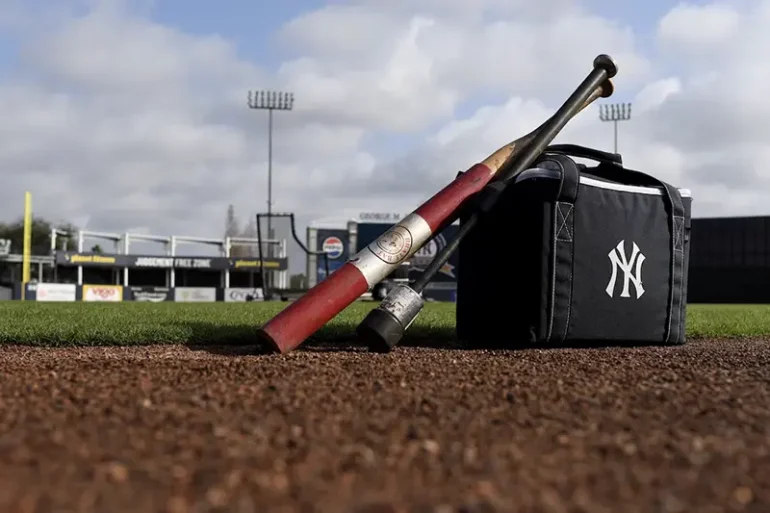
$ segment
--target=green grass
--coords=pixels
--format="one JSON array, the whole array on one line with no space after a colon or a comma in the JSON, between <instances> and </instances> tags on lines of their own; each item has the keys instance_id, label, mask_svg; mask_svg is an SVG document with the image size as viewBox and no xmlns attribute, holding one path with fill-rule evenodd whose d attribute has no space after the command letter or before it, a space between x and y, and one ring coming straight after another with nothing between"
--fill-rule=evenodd
<instances>
[{"instance_id":1,"label":"green grass","mask_svg":"<svg viewBox=\"0 0 770 513\"><path fill-rule=\"evenodd\" d=\"M147 303L139 302L113 303L49 303L6 301L0 303L0 344L17 344L50 346L89 345L127 345L165 343L201 343L224 344L253 343L256 329L289 304L282 302L250 303ZM410 331L410 337L446 338L452 335L447 331L454 318L454 304L428 304ZM341 313L315 335L318 340L335 341L350 337L358 323L375 304L371 302L357 302Z\"/></svg>"},{"instance_id":2,"label":"green grass","mask_svg":"<svg viewBox=\"0 0 770 513\"><path fill-rule=\"evenodd\" d=\"M254 342L254 330L287 305L286 303L50 303L7 301L0 303L0 344L16 344L54 346L77 345L128 345L162 343L188 343L234 344ZM688 338L714 337L753 337L770 336L770 305L690 305L688 312ZM428 303L403 342L419 339L431 340L438 343L451 340L454 326L454 303ZM351 336L355 327L375 303L354 303L319 332L316 338L323 341L341 341Z\"/></svg>"},{"instance_id":3,"label":"green grass","mask_svg":"<svg viewBox=\"0 0 770 513\"><path fill-rule=\"evenodd\" d=\"M770 337L770 305L689 305L688 310L687 335L691 338L739 338Z\"/></svg>"}]
</instances>

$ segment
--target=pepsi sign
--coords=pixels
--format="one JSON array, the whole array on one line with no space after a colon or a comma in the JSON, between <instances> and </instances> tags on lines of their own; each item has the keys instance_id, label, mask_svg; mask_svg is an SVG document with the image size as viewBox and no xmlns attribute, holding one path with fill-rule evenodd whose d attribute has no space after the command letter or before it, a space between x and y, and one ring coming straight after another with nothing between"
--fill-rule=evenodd
<instances>
[{"instance_id":1,"label":"pepsi sign","mask_svg":"<svg viewBox=\"0 0 770 513\"><path fill-rule=\"evenodd\" d=\"M329 273L333 272L344 264L349 259L349 235L346 229L336 229L318 228L316 236L318 251L325 253L328 259ZM317 257L317 283L326 278L325 260L322 254Z\"/></svg>"},{"instance_id":2,"label":"pepsi sign","mask_svg":"<svg viewBox=\"0 0 770 513\"><path fill-rule=\"evenodd\" d=\"M344 244L342 240L338 237L334 236L330 236L325 239L322 244L322 251L328 254L329 259L338 259L344 252Z\"/></svg>"}]
</instances>

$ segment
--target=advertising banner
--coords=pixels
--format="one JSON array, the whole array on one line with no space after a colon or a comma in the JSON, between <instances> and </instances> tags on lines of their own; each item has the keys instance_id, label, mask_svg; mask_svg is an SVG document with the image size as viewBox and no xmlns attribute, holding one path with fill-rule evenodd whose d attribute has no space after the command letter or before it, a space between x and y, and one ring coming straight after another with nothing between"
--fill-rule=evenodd
<instances>
[{"instance_id":1,"label":"advertising banner","mask_svg":"<svg viewBox=\"0 0 770 513\"><path fill-rule=\"evenodd\" d=\"M127 301L156 302L173 301L172 289L167 287L145 286L132 286L127 288L124 295L124 299Z\"/></svg>"},{"instance_id":2,"label":"advertising banner","mask_svg":"<svg viewBox=\"0 0 770 513\"><path fill-rule=\"evenodd\" d=\"M181 269L221 271L227 269L242 269L259 270L260 266L259 258L196 257L132 255L81 253L62 251L57 251L55 255L55 262L57 266L109 267L144 269ZM264 258L264 266L265 270L286 270L288 266L288 258Z\"/></svg>"},{"instance_id":3,"label":"advertising banner","mask_svg":"<svg viewBox=\"0 0 770 513\"><path fill-rule=\"evenodd\" d=\"M153 256L138 256L128 255L126 266L132 268L174 268L189 269L208 270L217 269L217 260L223 260L219 258L193 257L175 257Z\"/></svg>"},{"instance_id":4,"label":"advertising banner","mask_svg":"<svg viewBox=\"0 0 770 513\"><path fill-rule=\"evenodd\" d=\"M174 289L174 302L216 302L216 288L178 287Z\"/></svg>"},{"instance_id":5,"label":"advertising banner","mask_svg":"<svg viewBox=\"0 0 770 513\"><path fill-rule=\"evenodd\" d=\"M125 267L127 261L125 256L121 255L107 255L91 253L77 253L62 251L56 251L55 256L55 264L61 266L77 266L100 267Z\"/></svg>"},{"instance_id":6,"label":"advertising banner","mask_svg":"<svg viewBox=\"0 0 770 513\"><path fill-rule=\"evenodd\" d=\"M417 279L443 248L447 245L447 241L452 239L459 228L459 225L450 225L422 247L410 260L409 279L412 280ZM445 263L431 281L435 288L447 289L436 285L441 284L454 284L457 280L457 269L459 252L455 251L452 255L447 263Z\"/></svg>"},{"instance_id":7,"label":"advertising banner","mask_svg":"<svg viewBox=\"0 0 770 513\"><path fill-rule=\"evenodd\" d=\"M238 269L260 271L260 262L259 258L251 258L247 257L241 258L232 258L221 260L226 260L226 267L230 269ZM265 270L276 271L280 271L288 269L288 258L265 258L263 266Z\"/></svg>"},{"instance_id":8,"label":"advertising banner","mask_svg":"<svg viewBox=\"0 0 770 513\"><path fill-rule=\"evenodd\" d=\"M348 260L350 255L349 240L349 234L347 229L325 229L319 228L317 231L317 245L318 251L323 251L327 253L329 265L329 272L332 273L341 266ZM326 278L326 272L324 258L321 254L317 259L317 283Z\"/></svg>"},{"instance_id":9,"label":"advertising banner","mask_svg":"<svg viewBox=\"0 0 770 513\"><path fill-rule=\"evenodd\" d=\"M82 300L90 302L98 301L99 302L121 302L123 299L123 287L118 285L83 285L82 290Z\"/></svg>"},{"instance_id":10,"label":"advertising banner","mask_svg":"<svg viewBox=\"0 0 770 513\"><path fill-rule=\"evenodd\" d=\"M426 288L423 293L423 298L428 301L447 302L456 302L457 298L457 292L456 288L447 289L443 289L439 288L431 289Z\"/></svg>"},{"instance_id":11,"label":"advertising banner","mask_svg":"<svg viewBox=\"0 0 770 513\"><path fill-rule=\"evenodd\" d=\"M224 288L224 301L228 302L264 301L264 293L262 288Z\"/></svg>"},{"instance_id":12,"label":"advertising banner","mask_svg":"<svg viewBox=\"0 0 770 513\"><path fill-rule=\"evenodd\" d=\"M77 285L73 284L43 283L39 283L34 285L37 301L56 302L72 302L76 301L77 291ZM32 289L33 285L29 285L29 289Z\"/></svg>"}]
</instances>

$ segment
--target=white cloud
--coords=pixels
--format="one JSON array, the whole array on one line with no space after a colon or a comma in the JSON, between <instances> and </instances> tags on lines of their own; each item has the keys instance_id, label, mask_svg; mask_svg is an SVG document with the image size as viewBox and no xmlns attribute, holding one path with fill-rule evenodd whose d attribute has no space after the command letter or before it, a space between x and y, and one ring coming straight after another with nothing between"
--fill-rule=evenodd
<instances>
[{"instance_id":1,"label":"white cloud","mask_svg":"<svg viewBox=\"0 0 770 513\"><path fill-rule=\"evenodd\" d=\"M633 112L645 112L651 110L657 110L673 95L680 93L682 89L681 81L675 77L655 81L646 86L637 94L631 107Z\"/></svg>"},{"instance_id":2,"label":"white cloud","mask_svg":"<svg viewBox=\"0 0 770 513\"><path fill-rule=\"evenodd\" d=\"M582 79L591 60L599 53L611 52L622 65L623 72L617 79L618 88L632 85L650 73L650 63L635 50L634 36L628 27L583 11L571 2L556 0L514 11L505 9L503 2L448 2L440 9L437 2L427 1L413 3L389 3L386 13L383 3L363 2L350 6L330 6L305 15L284 27L281 40L292 42L295 50L304 49L303 56L283 65L281 76L310 109L328 109L327 115L345 117L375 129L400 130L418 130L437 120L451 121L453 111L459 103L480 93L534 95L554 101L564 95L563 83L574 83ZM486 8L498 13L496 17L468 16L469 10L481 15ZM548 17L538 15L547 9Z\"/></svg>"},{"instance_id":3,"label":"white cloud","mask_svg":"<svg viewBox=\"0 0 770 513\"><path fill-rule=\"evenodd\" d=\"M146 19L151 1L138 13L117 1L72 0L42 10L17 1L0 5L0 30L22 42L18 63L0 79L0 161L5 181L0 191L0 217L7 219L20 214L23 191L32 190L36 213L53 219L88 220L89 229L123 231L137 226L153 232L216 236L222 233L227 205L232 202L242 217L265 210L267 157L267 114L247 109L246 92L252 87L279 88L295 92L294 111L274 115L274 209L296 212L302 224L316 218L346 218L361 210L410 211L465 169L506 142L530 131L551 114L586 74L596 53L610 53L620 64L615 101L633 101L633 118L619 125L619 145L627 165L694 190L696 215L762 213L770 152L770 69L761 65L770 47L770 0L674 6L653 28L637 27L634 20L609 20L571 0L536 2L489 0L362 0L335 3L301 15L277 30L281 46L293 54L272 72L242 58L227 37L193 35ZM573 119L557 140L612 149L612 125L600 122L595 107ZM391 141L408 139L410 150ZM653 35L658 46L641 44Z\"/></svg>"},{"instance_id":4,"label":"white cloud","mask_svg":"<svg viewBox=\"0 0 770 513\"><path fill-rule=\"evenodd\" d=\"M693 50L700 51L705 47L712 47L728 41L734 36L740 22L740 16L733 6L726 3L720 4L697 5L685 3L681 3L668 12L660 21L658 32L660 39L668 44L689 47L694 47Z\"/></svg>"}]
</instances>

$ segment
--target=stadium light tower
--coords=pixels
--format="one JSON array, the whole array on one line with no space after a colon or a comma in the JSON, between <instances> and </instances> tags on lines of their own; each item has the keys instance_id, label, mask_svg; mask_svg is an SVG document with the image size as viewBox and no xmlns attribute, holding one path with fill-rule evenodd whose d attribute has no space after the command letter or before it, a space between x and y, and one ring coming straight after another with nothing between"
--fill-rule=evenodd
<instances>
[{"instance_id":1,"label":"stadium light tower","mask_svg":"<svg viewBox=\"0 0 770 513\"><path fill-rule=\"evenodd\" d=\"M273 111L277 110L286 111L292 110L294 101L294 97L293 93L280 92L263 90L261 91L248 91L248 105L250 109L268 110L268 183L267 202L268 224L267 228L268 234L268 238L273 238L271 217L272 209L272 143L273 121Z\"/></svg>"},{"instance_id":2,"label":"stadium light tower","mask_svg":"<svg viewBox=\"0 0 770 513\"><path fill-rule=\"evenodd\" d=\"M618 121L622 121L629 120L631 116L631 103L624 103L622 104L609 104L600 105L600 120L606 122L611 120L614 124L614 152L617 153L618 149Z\"/></svg>"}]
</instances>

